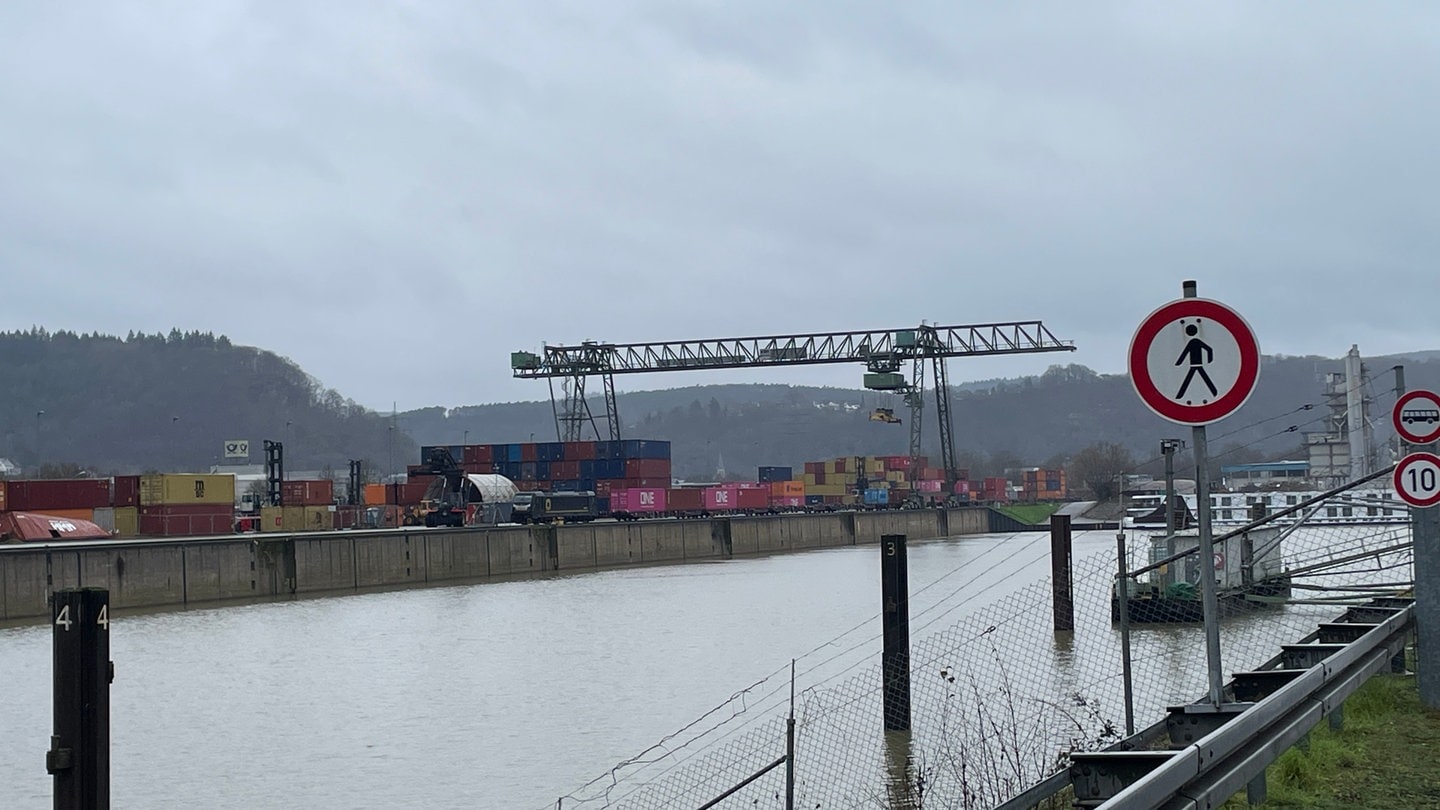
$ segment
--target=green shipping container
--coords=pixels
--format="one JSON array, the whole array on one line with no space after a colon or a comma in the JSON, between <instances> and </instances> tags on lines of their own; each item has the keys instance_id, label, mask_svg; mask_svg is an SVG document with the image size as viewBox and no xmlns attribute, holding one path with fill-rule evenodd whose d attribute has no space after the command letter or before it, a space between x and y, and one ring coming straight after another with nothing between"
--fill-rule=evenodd
<instances>
[{"instance_id":1,"label":"green shipping container","mask_svg":"<svg viewBox=\"0 0 1440 810\"><path fill-rule=\"evenodd\" d=\"M905 388L907 384L904 375L899 373L866 373L864 377L864 388L874 390L891 391Z\"/></svg>"}]
</instances>

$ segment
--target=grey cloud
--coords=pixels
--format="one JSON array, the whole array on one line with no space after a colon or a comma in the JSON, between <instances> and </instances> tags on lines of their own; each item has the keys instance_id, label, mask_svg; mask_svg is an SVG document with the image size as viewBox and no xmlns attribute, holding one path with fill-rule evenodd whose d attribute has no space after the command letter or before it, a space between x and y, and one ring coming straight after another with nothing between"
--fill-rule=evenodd
<instances>
[{"instance_id":1,"label":"grey cloud","mask_svg":"<svg viewBox=\"0 0 1440 810\"><path fill-rule=\"evenodd\" d=\"M553 342L650 340L1038 317L1083 346L1071 360L1118 372L1133 325L1190 277L1247 313L1269 351L1339 354L1354 341L1372 353L1436 347L1433 207L1440 14L1427 5L1199 4L1032 5L807 3L483 5L453 2L381 7L265 2L80 8L0 5L0 268L11 289L0 303L0 324L93 330L208 328L290 355L327 384L378 408L541 396L544 387L509 381L508 351ZM465 373L443 382L393 374L438 352L418 327L437 310L466 350ZM959 364L957 379L1041 370L1054 356ZM627 379L644 387L751 378L743 373ZM853 368L795 374L796 381L855 384Z\"/></svg>"}]
</instances>

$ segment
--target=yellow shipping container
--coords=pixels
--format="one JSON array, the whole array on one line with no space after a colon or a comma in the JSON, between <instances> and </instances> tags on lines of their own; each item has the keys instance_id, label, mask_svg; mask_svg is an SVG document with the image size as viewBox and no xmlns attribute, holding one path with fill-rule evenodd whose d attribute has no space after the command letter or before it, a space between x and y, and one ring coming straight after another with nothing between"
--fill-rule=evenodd
<instances>
[{"instance_id":1,"label":"yellow shipping container","mask_svg":"<svg viewBox=\"0 0 1440 810\"><path fill-rule=\"evenodd\" d=\"M801 479L806 487L812 487L816 485L816 475L812 473L805 473Z\"/></svg>"},{"instance_id":2,"label":"yellow shipping container","mask_svg":"<svg viewBox=\"0 0 1440 810\"><path fill-rule=\"evenodd\" d=\"M276 532L285 531L283 519L283 507L271 506L262 506L260 513L260 521L259 530L262 532Z\"/></svg>"},{"instance_id":3,"label":"yellow shipping container","mask_svg":"<svg viewBox=\"0 0 1440 810\"><path fill-rule=\"evenodd\" d=\"M114 507L114 522L117 535L121 537L133 537L138 535L138 507Z\"/></svg>"},{"instance_id":4,"label":"yellow shipping container","mask_svg":"<svg viewBox=\"0 0 1440 810\"><path fill-rule=\"evenodd\" d=\"M308 506L299 508L302 509L303 531L328 531L334 529L335 517L333 506Z\"/></svg>"},{"instance_id":5,"label":"yellow shipping container","mask_svg":"<svg viewBox=\"0 0 1440 810\"><path fill-rule=\"evenodd\" d=\"M234 505L235 501L235 476L230 474L156 474L141 476L139 492L141 506L212 504Z\"/></svg>"}]
</instances>

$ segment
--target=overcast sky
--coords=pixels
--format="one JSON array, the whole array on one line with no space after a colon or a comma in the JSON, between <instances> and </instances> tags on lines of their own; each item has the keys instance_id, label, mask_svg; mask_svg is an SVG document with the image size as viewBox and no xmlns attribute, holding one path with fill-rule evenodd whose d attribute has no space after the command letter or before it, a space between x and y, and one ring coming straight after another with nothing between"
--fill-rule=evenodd
<instances>
[{"instance_id":1,"label":"overcast sky","mask_svg":"<svg viewBox=\"0 0 1440 810\"><path fill-rule=\"evenodd\" d=\"M1369 355L1440 347L1440 7L1430 3L853 3L828 0L698 2L298 2L48 3L0 3L0 327L112 332L205 329L291 357L326 385L377 409L543 398L544 383L510 380L509 352L589 339L621 342L1036 319L1081 348L1074 354L951 362L952 381L1036 372L1059 359L1119 373L1135 325L1189 278L1247 315L1267 353L1342 355L1353 342ZM631 390L720 381L858 384L862 368L841 366L788 372L645 375L620 380Z\"/></svg>"}]
</instances>

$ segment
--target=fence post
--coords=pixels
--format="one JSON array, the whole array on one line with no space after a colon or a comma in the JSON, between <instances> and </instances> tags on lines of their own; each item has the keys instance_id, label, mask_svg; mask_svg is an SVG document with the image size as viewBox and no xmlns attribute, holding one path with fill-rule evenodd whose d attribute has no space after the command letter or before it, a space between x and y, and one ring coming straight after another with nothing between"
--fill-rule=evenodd
<instances>
[{"instance_id":1,"label":"fence post","mask_svg":"<svg viewBox=\"0 0 1440 810\"><path fill-rule=\"evenodd\" d=\"M883 653L882 662L884 730L889 731L908 731L911 727L911 700L908 589L908 576L906 550L906 535L883 535L881 539L882 555Z\"/></svg>"},{"instance_id":2,"label":"fence post","mask_svg":"<svg viewBox=\"0 0 1440 810\"><path fill-rule=\"evenodd\" d=\"M1074 632L1074 608L1071 558L1072 552L1071 519L1068 515L1051 515L1052 598L1053 606L1053 620L1055 632Z\"/></svg>"},{"instance_id":3,"label":"fence post","mask_svg":"<svg viewBox=\"0 0 1440 810\"><path fill-rule=\"evenodd\" d=\"M54 809L59 810L102 810L110 806L110 684L113 672L110 660L108 601L108 590L98 588L56 590L52 596L53 664L53 733L46 757L47 772L54 776Z\"/></svg>"},{"instance_id":4,"label":"fence post","mask_svg":"<svg viewBox=\"0 0 1440 810\"><path fill-rule=\"evenodd\" d=\"M1126 734L1127 739L1135 734L1131 642L1128 599L1129 587L1128 560L1125 534L1123 528L1116 534L1117 544L1118 574L1117 585L1118 616L1120 625L1122 650L1122 671Z\"/></svg>"}]
</instances>

